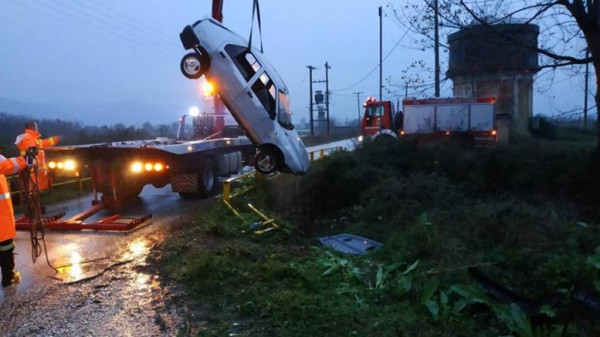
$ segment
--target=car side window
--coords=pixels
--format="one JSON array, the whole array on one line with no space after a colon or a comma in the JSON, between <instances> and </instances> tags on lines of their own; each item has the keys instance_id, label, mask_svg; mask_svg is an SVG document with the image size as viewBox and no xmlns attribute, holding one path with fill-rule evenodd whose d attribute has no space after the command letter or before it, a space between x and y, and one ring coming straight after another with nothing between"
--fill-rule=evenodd
<instances>
[{"instance_id":1,"label":"car side window","mask_svg":"<svg viewBox=\"0 0 600 337\"><path fill-rule=\"evenodd\" d=\"M276 115L276 93L277 91L272 81L266 72L263 72L251 87L251 89L259 100L268 113L271 119L275 119Z\"/></svg>"},{"instance_id":2,"label":"car side window","mask_svg":"<svg viewBox=\"0 0 600 337\"><path fill-rule=\"evenodd\" d=\"M279 103L278 120L281 125L285 128L290 130L294 129L294 125L292 123L292 113L291 109L289 95L285 92L280 90L278 94L279 98Z\"/></svg>"},{"instance_id":3,"label":"car side window","mask_svg":"<svg viewBox=\"0 0 600 337\"><path fill-rule=\"evenodd\" d=\"M249 81L258 71L261 67L260 63L257 60L247 47L243 46L234 45L230 44L225 47L225 50L229 56L233 59L234 63L246 81Z\"/></svg>"}]
</instances>

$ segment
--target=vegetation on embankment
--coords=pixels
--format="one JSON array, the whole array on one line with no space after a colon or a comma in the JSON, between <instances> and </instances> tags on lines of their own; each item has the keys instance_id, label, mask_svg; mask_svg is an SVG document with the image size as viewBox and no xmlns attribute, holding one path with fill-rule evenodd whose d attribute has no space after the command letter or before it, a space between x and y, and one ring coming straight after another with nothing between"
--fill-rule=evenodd
<instances>
[{"instance_id":1,"label":"vegetation on embankment","mask_svg":"<svg viewBox=\"0 0 600 337\"><path fill-rule=\"evenodd\" d=\"M242 233L247 224L259 219L244 211L245 222L237 218L220 204L198 218L194 224L178 232L163 245L162 268L169 277L184 284L192 301L201 305L204 321L195 323L203 336L219 336L232 333L243 336L511 336L599 336L600 332L592 301L583 305L574 298L600 298L600 222L598 182L588 164L592 149L587 142L529 141L507 148L486 148L464 149L452 143L429 147L417 147L408 143L368 143L353 152L340 152L314 164L309 174L302 178L283 176L269 181L258 179L256 191L235 201L238 209L245 210L249 201L268 214L278 214L276 219L283 229L259 235ZM315 237L343 232L357 234L381 241L384 248L365 256L344 255L321 246ZM467 274L473 267L532 302L502 303L489 298Z\"/></svg>"}]
</instances>

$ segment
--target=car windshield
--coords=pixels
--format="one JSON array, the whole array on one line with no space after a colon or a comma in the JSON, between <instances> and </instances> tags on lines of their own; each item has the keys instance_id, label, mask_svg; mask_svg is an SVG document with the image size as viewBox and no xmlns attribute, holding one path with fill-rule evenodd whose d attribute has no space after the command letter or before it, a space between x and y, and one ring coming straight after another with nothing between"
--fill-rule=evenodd
<instances>
[{"instance_id":1,"label":"car windshield","mask_svg":"<svg viewBox=\"0 0 600 337\"><path fill-rule=\"evenodd\" d=\"M234 63L246 81L249 81L258 71L261 67L261 65L250 51L245 47L230 44L225 47L225 50L229 56L233 59Z\"/></svg>"},{"instance_id":2,"label":"car windshield","mask_svg":"<svg viewBox=\"0 0 600 337\"><path fill-rule=\"evenodd\" d=\"M279 93L279 103L278 120L281 125L286 128L290 130L294 128L292 121L292 114L289 97L286 93L280 90Z\"/></svg>"},{"instance_id":3,"label":"car windshield","mask_svg":"<svg viewBox=\"0 0 600 337\"><path fill-rule=\"evenodd\" d=\"M370 106L366 108L366 110L367 116L372 117L382 117L383 115L383 106L381 105L377 105L379 106Z\"/></svg>"}]
</instances>

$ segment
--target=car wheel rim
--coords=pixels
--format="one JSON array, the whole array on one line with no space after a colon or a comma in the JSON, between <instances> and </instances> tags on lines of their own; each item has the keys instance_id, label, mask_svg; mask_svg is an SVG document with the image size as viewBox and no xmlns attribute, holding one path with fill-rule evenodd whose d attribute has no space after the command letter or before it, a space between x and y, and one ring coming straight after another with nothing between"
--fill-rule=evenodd
<instances>
[{"instance_id":1,"label":"car wheel rim","mask_svg":"<svg viewBox=\"0 0 600 337\"><path fill-rule=\"evenodd\" d=\"M275 162L273 157L269 155L262 155L257 162L257 165L260 171L267 172L273 171L275 167Z\"/></svg>"},{"instance_id":2,"label":"car wheel rim","mask_svg":"<svg viewBox=\"0 0 600 337\"><path fill-rule=\"evenodd\" d=\"M190 57L185 60L183 65L184 71L188 74L192 76L196 75L200 72L201 66L201 65L200 61L196 58Z\"/></svg>"}]
</instances>

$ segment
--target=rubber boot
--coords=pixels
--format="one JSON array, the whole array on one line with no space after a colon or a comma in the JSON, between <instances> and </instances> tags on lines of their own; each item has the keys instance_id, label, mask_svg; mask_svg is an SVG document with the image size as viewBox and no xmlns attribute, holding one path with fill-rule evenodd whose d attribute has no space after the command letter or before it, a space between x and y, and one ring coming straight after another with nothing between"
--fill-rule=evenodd
<instances>
[{"instance_id":1,"label":"rubber boot","mask_svg":"<svg viewBox=\"0 0 600 337\"><path fill-rule=\"evenodd\" d=\"M0 251L0 267L2 274L2 287L7 287L14 284L18 283L20 280L20 274L14 270L15 263L14 262L14 248L6 251Z\"/></svg>"}]
</instances>

